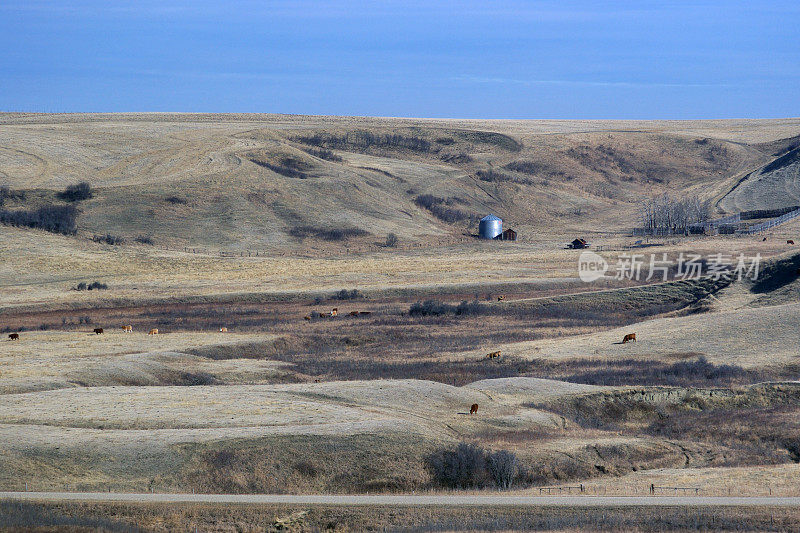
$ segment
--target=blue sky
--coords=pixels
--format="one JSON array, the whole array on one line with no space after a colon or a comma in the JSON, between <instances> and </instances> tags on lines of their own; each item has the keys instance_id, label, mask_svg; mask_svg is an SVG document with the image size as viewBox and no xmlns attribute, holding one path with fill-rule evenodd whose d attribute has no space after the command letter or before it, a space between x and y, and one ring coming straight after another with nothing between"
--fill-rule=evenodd
<instances>
[{"instance_id":1,"label":"blue sky","mask_svg":"<svg viewBox=\"0 0 800 533\"><path fill-rule=\"evenodd\" d=\"M487 118L711 118L800 116L800 1L781 1L491 1L355 1L321 2L271 0L223 2L192 1L0 0L0 110L52 112L115 111L249 112L354 115Z\"/></svg>"}]
</instances>

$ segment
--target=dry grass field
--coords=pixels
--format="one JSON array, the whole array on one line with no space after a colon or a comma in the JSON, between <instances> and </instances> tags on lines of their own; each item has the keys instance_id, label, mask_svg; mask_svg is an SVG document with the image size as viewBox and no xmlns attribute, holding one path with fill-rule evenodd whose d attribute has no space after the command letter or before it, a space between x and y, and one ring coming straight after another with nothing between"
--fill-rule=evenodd
<instances>
[{"instance_id":1,"label":"dry grass field","mask_svg":"<svg viewBox=\"0 0 800 533\"><path fill-rule=\"evenodd\" d=\"M79 207L74 235L0 224L0 484L3 488L226 492L342 493L497 489L491 466L501 450L513 453L517 462L511 490L536 494L541 486L583 484L591 493L640 494L650 485L698 487L706 495L798 495L797 465L800 461L799 256L787 240L800 241L800 219L754 236L633 237L640 200L658 194L697 194L711 204L713 215L798 204L796 157L800 120L656 122L610 121L483 121L245 115L1 115L0 187L8 187L1 209L20 210L67 204ZM628 254L762 255L764 268L758 281L604 279L588 284L577 279L578 251L563 249L576 236L587 237L611 266ZM247 513L227 522L218 509L187 508L165 518L160 510L93 509L118 526L134 511L166 530L170 519L266 528ZM452 483L436 473L436 459L457 457L460 442L480 446L484 462L468 482ZM346 528L397 526L393 518L319 508L312 513L316 526L330 519ZM518 242L478 241L476 220L492 211L521 233ZM457 529L476 517L453 510L447 521L397 511L405 524ZM68 523L81 509L9 507L8 517L42 513ZM89 182L94 197L72 203L58 197L67 185ZM647 528L627 511L613 511L603 528ZM573 530L581 522L569 513L550 529ZM508 528L544 515L506 516ZM637 342L620 343L632 331ZM754 529L766 524L754 515Z\"/></svg>"}]
</instances>

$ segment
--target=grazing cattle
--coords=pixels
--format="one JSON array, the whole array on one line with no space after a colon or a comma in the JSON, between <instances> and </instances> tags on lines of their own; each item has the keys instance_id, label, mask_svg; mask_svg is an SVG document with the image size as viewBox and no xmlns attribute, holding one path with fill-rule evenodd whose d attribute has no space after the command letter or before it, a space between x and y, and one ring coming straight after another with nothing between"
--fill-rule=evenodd
<instances>
[{"instance_id":1,"label":"grazing cattle","mask_svg":"<svg viewBox=\"0 0 800 533\"><path fill-rule=\"evenodd\" d=\"M219 332L228 332L228 329L225 327L220 327L219 330Z\"/></svg>"},{"instance_id":2,"label":"grazing cattle","mask_svg":"<svg viewBox=\"0 0 800 533\"><path fill-rule=\"evenodd\" d=\"M501 296L498 296L497 300L499 301L503 301L504 299L504 295L499 295Z\"/></svg>"},{"instance_id":3,"label":"grazing cattle","mask_svg":"<svg viewBox=\"0 0 800 533\"><path fill-rule=\"evenodd\" d=\"M159 334L159 330L156 328L152 329L148 332L148 335L155 335Z\"/></svg>"},{"instance_id":4,"label":"grazing cattle","mask_svg":"<svg viewBox=\"0 0 800 533\"><path fill-rule=\"evenodd\" d=\"M789 245L793 245L795 244L793 240L787 240L787 244Z\"/></svg>"},{"instance_id":5,"label":"grazing cattle","mask_svg":"<svg viewBox=\"0 0 800 533\"><path fill-rule=\"evenodd\" d=\"M354 317L359 315L359 312L357 311L351 311L349 314L349 316L354 316Z\"/></svg>"},{"instance_id":6,"label":"grazing cattle","mask_svg":"<svg viewBox=\"0 0 800 533\"><path fill-rule=\"evenodd\" d=\"M766 242L767 241L767 237L764 237L762 240L762 242Z\"/></svg>"},{"instance_id":7,"label":"grazing cattle","mask_svg":"<svg viewBox=\"0 0 800 533\"><path fill-rule=\"evenodd\" d=\"M97 335L99 335L104 333L104 332L103 328L96 328L92 331Z\"/></svg>"},{"instance_id":8,"label":"grazing cattle","mask_svg":"<svg viewBox=\"0 0 800 533\"><path fill-rule=\"evenodd\" d=\"M478 404L472 404L471 408L470 409L470 415L475 414L477 413L478 409Z\"/></svg>"},{"instance_id":9,"label":"grazing cattle","mask_svg":"<svg viewBox=\"0 0 800 533\"><path fill-rule=\"evenodd\" d=\"M310 315L306 315L305 317L304 315L304 320L310 321L311 320L311 316Z\"/></svg>"},{"instance_id":10,"label":"grazing cattle","mask_svg":"<svg viewBox=\"0 0 800 533\"><path fill-rule=\"evenodd\" d=\"M629 333L624 336L622 343L624 344L628 342L636 342L636 334L634 333Z\"/></svg>"},{"instance_id":11,"label":"grazing cattle","mask_svg":"<svg viewBox=\"0 0 800 533\"><path fill-rule=\"evenodd\" d=\"M333 317L337 316L338 312L338 308L333 308L330 314L331 317Z\"/></svg>"},{"instance_id":12,"label":"grazing cattle","mask_svg":"<svg viewBox=\"0 0 800 533\"><path fill-rule=\"evenodd\" d=\"M488 354L487 354L486 358L491 359L498 358L501 356L501 352L499 349L498 351L492 352Z\"/></svg>"},{"instance_id":13,"label":"grazing cattle","mask_svg":"<svg viewBox=\"0 0 800 533\"><path fill-rule=\"evenodd\" d=\"M19 334L17 333L12 333L8 335L10 341L11 340L19 340Z\"/></svg>"},{"instance_id":14,"label":"grazing cattle","mask_svg":"<svg viewBox=\"0 0 800 533\"><path fill-rule=\"evenodd\" d=\"M132 326L130 325L124 325L126 326L122 326L123 331L126 333L132 332Z\"/></svg>"}]
</instances>

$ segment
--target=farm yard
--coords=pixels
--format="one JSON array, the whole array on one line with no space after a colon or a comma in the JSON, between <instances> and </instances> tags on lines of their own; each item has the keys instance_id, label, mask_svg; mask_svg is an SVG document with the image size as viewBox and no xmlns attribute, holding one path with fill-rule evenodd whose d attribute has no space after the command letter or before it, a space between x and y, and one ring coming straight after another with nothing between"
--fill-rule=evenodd
<instances>
[{"instance_id":1,"label":"farm yard","mask_svg":"<svg viewBox=\"0 0 800 533\"><path fill-rule=\"evenodd\" d=\"M0 223L0 490L334 494L462 491L536 495L542 487L583 487L587 494L646 495L649 486L697 489L701 495L800 495L795 479L800 461L800 338L800 251L786 241L800 242L799 218L755 235L633 236L641 199L685 189L703 198L715 216L770 207L775 195L793 193L799 120L654 122L574 121L456 121L248 115L0 115L1 210L34 212L46 205L77 205L74 232ZM579 235L612 266L632 254L761 256L760 279L681 279L638 279L608 275L590 284L578 278L579 251L563 247ZM517 241L480 241L477 221L491 211L520 231ZM474 458L468 479L449 478L441 464ZM69 185L88 182L91 198L64 201ZM354 527L377 523L355 512L339 519ZM504 457L514 468L501 480L494 467ZM76 509L66 504L52 511L72 516ZM631 524L620 509L614 524ZM761 181L771 184L764 194L754 192Z\"/></svg>"}]
</instances>

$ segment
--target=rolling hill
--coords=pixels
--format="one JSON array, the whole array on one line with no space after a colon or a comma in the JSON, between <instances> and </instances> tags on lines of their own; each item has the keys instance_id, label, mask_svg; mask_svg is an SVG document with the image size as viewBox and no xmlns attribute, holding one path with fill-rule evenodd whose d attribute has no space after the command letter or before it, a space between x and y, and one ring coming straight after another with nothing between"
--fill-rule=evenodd
<instances>
[{"instance_id":1,"label":"rolling hill","mask_svg":"<svg viewBox=\"0 0 800 533\"><path fill-rule=\"evenodd\" d=\"M476 218L492 211L520 230L523 240L542 234L622 230L634 226L639 199L659 193L683 191L709 198L723 198L718 205L725 210L763 204L796 181L796 161L778 165L776 151L786 151L785 139L800 132L800 120L660 122L602 121L466 121L248 115L137 114L133 115L40 115L0 114L0 185L26 193L26 200L7 200L8 210L58 202L54 194L70 184L85 181L97 190L93 198L80 203L79 235L113 234L132 242L136 237L148 238L161 247L193 246L224 250L300 250L318 247L374 247L389 233L398 234L401 243L450 243L475 230ZM757 168L761 170L756 197L749 182ZM775 191L763 193L765 179Z\"/></svg>"}]
</instances>

